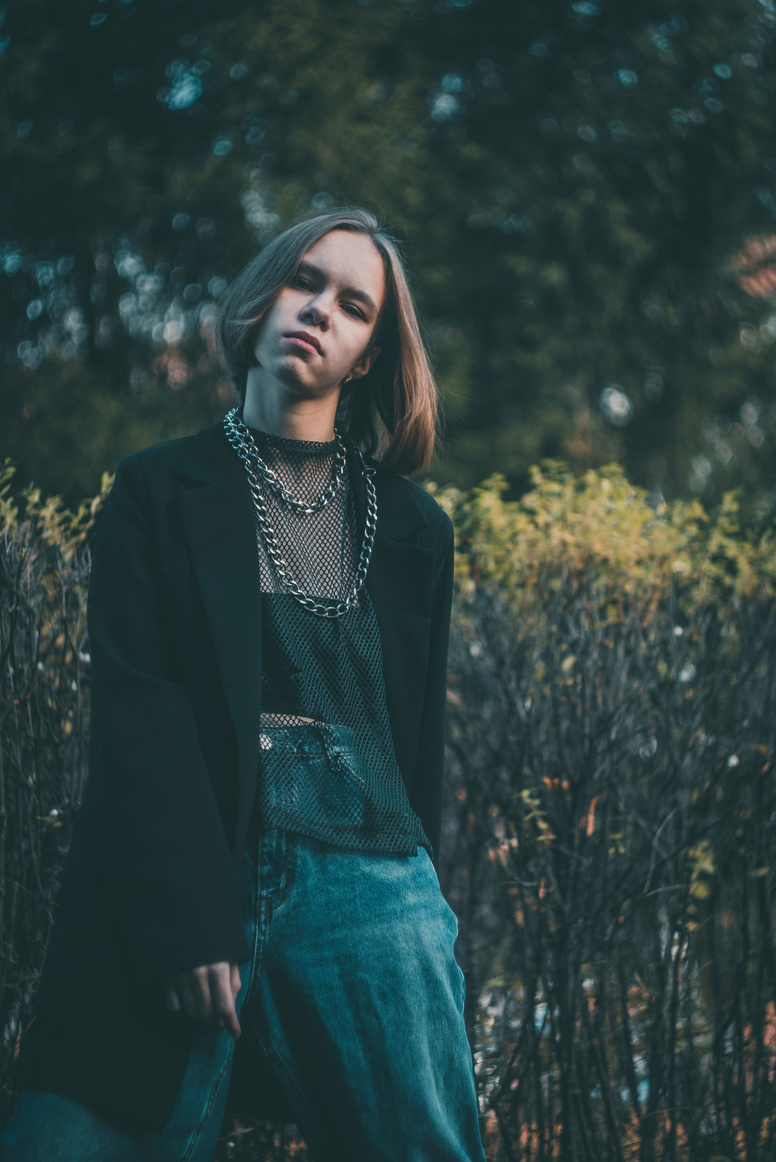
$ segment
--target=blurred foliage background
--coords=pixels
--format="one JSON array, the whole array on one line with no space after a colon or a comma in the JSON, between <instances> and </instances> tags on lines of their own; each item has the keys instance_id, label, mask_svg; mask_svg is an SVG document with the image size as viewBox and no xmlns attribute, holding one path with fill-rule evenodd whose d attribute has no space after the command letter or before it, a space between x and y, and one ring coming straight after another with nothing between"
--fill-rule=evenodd
<instances>
[{"instance_id":1,"label":"blurred foliage background","mask_svg":"<svg viewBox=\"0 0 776 1162\"><path fill-rule=\"evenodd\" d=\"M18 463L17 478L74 501L98 491L101 474L137 447L187 433L221 418L232 396L205 344L208 319L227 282L263 242L300 212L350 201L381 211L405 243L444 399L448 445L430 473L440 483L469 487L497 468L515 497L526 490L532 463L562 457L577 475L615 460L654 503L697 495L712 509L731 486L743 489L743 520L767 525L776 506L776 307L776 85L774 0L265 0L153 0L13 0L0 10L0 308L3 318L0 453Z\"/></svg>"},{"instance_id":2,"label":"blurred foliage background","mask_svg":"<svg viewBox=\"0 0 776 1162\"><path fill-rule=\"evenodd\" d=\"M215 423L231 403L231 389L208 352L207 331L219 294L258 248L299 213L352 201L380 212L404 242L443 397L447 445L425 481L455 521L459 554L448 694L448 796L441 882L462 921L460 945L487 1153L491 1159L773 1159L776 1148L776 790L774 785L776 412L776 1L766 0L280 0L71 0L13 0L0 10L0 460L13 459L0 476L0 830L0 1076L0 1122L12 1106L18 1056L86 768L90 665L83 617L91 530L118 460L134 449ZM225 1128L219 1159L304 1157L302 1144L238 1122Z\"/></svg>"}]
</instances>

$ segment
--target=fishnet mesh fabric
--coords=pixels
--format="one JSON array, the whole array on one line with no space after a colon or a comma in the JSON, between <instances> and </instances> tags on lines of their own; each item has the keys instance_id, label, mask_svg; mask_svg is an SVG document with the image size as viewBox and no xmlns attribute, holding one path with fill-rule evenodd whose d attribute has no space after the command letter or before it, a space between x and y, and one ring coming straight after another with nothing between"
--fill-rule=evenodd
<instances>
[{"instance_id":1,"label":"fishnet mesh fabric","mask_svg":"<svg viewBox=\"0 0 776 1162\"><path fill-rule=\"evenodd\" d=\"M262 608L262 710L260 720L260 765L257 794L258 818L266 826L277 826L351 850L413 854L419 845L433 851L409 799L396 761L386 703L379 626L366 586L350 609L340 618L322 618L303 608L282 586L256 523ZM287 567L304 593L318 599L344 600L353 586L359 553L352 488L346 468L339 490L327 506L315 514L297 514L263 484L269 520ZM259 454L295 498L314 503L332 481L337 443L292 440L251 429Z\"/></svg>"},{"instance_id":2,"label":"fishnet mesh fabric","mask_svg":"<svg viewBox=\"0 0 776 1162\"><path fill-rule=\"evenodd\" d=\"M355 543L355 514L346 471L340 488L328 505L317 513L308 515L296 513L266 485L263 490L271 526L275 533L281 554L295 580L304 593L330 600L344 600L353 584L357 565L358 549ZM252 429L251 432L262 459L295 498L309 503L317 500L332 480L337 447L336 441L320 442L285 439ZM259 561L262 592L285 593L259 533Z\"/></svg>"}]
</instances>

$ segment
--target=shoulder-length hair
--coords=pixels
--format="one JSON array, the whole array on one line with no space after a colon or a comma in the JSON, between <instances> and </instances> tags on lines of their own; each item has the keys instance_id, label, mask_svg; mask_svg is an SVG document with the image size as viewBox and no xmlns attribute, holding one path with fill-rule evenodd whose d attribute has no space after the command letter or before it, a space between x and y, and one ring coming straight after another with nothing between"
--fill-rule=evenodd
<instances>
[{"instance_id":1,"label":"shoulder-length hair","mask_svg":"<svg viewBox=\"0 0 776 1162\"><path fill-rule=\"evenodd\" d=\"M382 350L367 374L342 386L337 412L337 425L366 453L400 474L414 474L427 468L437 448L438 399L398 244L372 214L359 208L342 208L302 218L273 239L237 276L219 300L213 332L216 351L235 386L240 402L244 402L248 370L257 363L253 351L253 332L284 286L290 284L305 253L326 234L337 229L369 236L383 260L386 279L386 298L371 342Z\"/></svg>"}]
</instances>

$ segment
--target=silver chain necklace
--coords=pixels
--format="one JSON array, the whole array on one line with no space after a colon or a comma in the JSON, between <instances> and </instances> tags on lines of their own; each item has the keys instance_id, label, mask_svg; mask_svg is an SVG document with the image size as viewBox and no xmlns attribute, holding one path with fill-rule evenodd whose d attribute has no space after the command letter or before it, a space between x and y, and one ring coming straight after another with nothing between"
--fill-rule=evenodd
<instances>
[{"instance_id":1,"label":"silver chain necklace","mask_svg":"<svg viewBox=\"0 0 776 1162\"><path fill-rule=\"evenodd\" d=\"M250 432L239 417L237 407L224 416L224 427L227 438L244 465L259 527L275 572L283 588L305 608L317 616L335 618L344 615L355 602L364 584L371 556L377 521L377 501L373 479L376 470L366 464L360 450L356 447L366 485L367 495L367 511L362 545L354 581L345 601L321 603L303 592L292 575L283 556L274 530L271 525L266 504L254 463L258 465L262 479L277 497L298 513L308 515L320 511L329 504L338 490L342 481L346 464L344 443L339 433L335 431L338 447L337 456L341 458L335 477L320 498L312 504L297 500L288 493L275 474L262 460Z\"/></svg>"},{"instance_id":2,"label":"silver chain necklace","mask_svg":"<svg viewBox=\"0 0 776 1162\"><path fill-rule=\"evenodd\" d=\"M262 481L294 511L307 515L320 511L330 503L338 491L343 480L346 464L345 446L341 436L335 427L335 441L337 446L335 457L335 471L332 479L318 500L311 502L296 499L286 488L269 466L262 459L251 432L240 418L238 408L234 408L227 415L224 421L228 436L230 428L239 435L245 449L258 466Z\"/></svg>"}]
</instances>

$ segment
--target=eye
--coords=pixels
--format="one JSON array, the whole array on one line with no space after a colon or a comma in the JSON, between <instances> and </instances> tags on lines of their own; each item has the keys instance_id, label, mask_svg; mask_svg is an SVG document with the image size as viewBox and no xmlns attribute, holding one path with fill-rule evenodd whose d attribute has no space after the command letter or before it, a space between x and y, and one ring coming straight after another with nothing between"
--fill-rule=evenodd
<instances>
[{"instance_id":1,"label":"eye","mask_svg":"<svg viewBox=\"0 0 776 1162\"><path fill-rule=\"evenodd\" d=\"M292 286L298 287L302 289L313 289L312 284L309 279L302 275L296 275L292 280Z\"/></svg>"},{"instance_id":2,"label":"eye","mask_svg":"<svg viewBox=\"0 0 776 1162\"><path fill-rule=\"evenodd\" d=\"M353 304L349 303L343 303L343 308L351 317L363 319L366 318L361 310Z\"/></svg>"}]
</instances>

